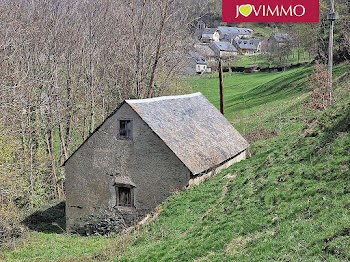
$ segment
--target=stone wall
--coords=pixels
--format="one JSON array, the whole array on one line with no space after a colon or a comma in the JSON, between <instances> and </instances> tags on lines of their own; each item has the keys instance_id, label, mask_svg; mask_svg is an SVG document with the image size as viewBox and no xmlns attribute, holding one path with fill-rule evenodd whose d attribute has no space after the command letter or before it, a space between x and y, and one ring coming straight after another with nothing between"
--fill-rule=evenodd
<instances>
[{"instance_id":1,"label":"stone wall","mask_svg":"<svg viewBox=\"0 0 350 262\"><path fill-rule=\"evenodd\" d=\"M226 169L235 163L237 163L245 159L246 159L246 150L236 156L217 167L211 170L206 173L196 176L190 179L189 183L189 187L193 186L194 185L198 185L208 180L217 174L224 169Z\"/></svg>"},{"instance_id":2,"label":"stone wall","mask_svg":"<svg viewBox=\"0 0 350 262\"><path fill-rule=\"evenodd\" d=\"M87 221L97 221L100 216L102 222L109 213L116 220L112 223L119 224L119 208L116 209L115 192L113 185L118 181L128 181L134 185L134 206L129 208L128 212L136 212L138 218L147 211L152 210L174 192L187 186L190 178L190 171L165 144L131 108L128 104L124 104L114 115L107 119L103 125L80 147L65 164L66 184L66 224L68 232L74 231ZM133 123L133 140L118 140L118 123L121 118L131 119ZM123 214L124 221L129 219L125 219Z\"/></svg>"},{"instance_id":3,"label":"stone wall","mask_svg":"<svg viewBox=\"0 0 350 262\"><path fill-rule=\"evenodd\" d=\"M80 235L86 236L99 235L108 235L122 232L128 228L135 225L144 218L144 216L150 211L146 210L126 209L99 209L95 213L75 220L73 224L71 224L69 229L71 233L76 233Z\"/></svg>"}]
</instances>

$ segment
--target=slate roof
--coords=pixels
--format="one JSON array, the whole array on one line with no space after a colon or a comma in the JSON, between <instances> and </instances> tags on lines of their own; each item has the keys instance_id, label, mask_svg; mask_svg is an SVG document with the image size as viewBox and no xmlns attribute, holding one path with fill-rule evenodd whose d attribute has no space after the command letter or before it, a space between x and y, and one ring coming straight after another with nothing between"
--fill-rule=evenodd
<instances>
[{"instance_id":1,"label":"slate roof","mask_svg":"<svg viewBox=\"0 0 350 262\"><path fill-rule=\"evenodd\" d=\"M199 53L195 52L190 52L190 55L192 59L197 63L195 64L208 65L208 63L203 56L202 57Z\"/></svg>"},{"instance_id":2,"label":"slate roof","mask_svg":"<svg viewBox=\"0 0 350 262\"><path fill-rule=\"evenodd\" d=\"M232 52L236 52L238 51L236 47L234 47L231 43L227 42L214 42L210 44L212 45L211 46L220 51Z\"/></svg>"},{"instance_id":3,"label":"slate roof","mask_svg":"<svg viewBox=\"0 0 350 262\"><path fill-rule=\"evenodd\" d=\"M260 42L259 40L248 40L238 39L240 40L236 40L236 42L240 49L257 50L258 46Z\"/></svg>"},{"instance_id":4,"label":"slate roof","mask_svg":"<svg viewBox=\"0 0 350 262\"><path fill-rule=\"evenodd\" d=\"M211 58L209 57L214 57L216 56L214 51L212 50L208 44L198 44L194 47L196 51L196 52L200 54L202 56L207 57Z\"/></svg>"},{"instance_id":5,"label":"slate roof","mask_svg":"<svg viewBox=\"0 0 350 262\"><path fill-rule=\"evenodd\" d=\"M289 34L276 33L270 36L276 40L276 41L281 42L289 41L291 40L291 36L290 38Z\"/></svg>"},{"instance_id":6,"label":"slate roof","mask_svg":"<svg viewBox=\"0 0 350 262\"><path fill-rule=\"evenodd\" d=\"M252 35L253 30L248 28L241 28L233 27L219 26L218 29L221 32L220 39L230 40L234 38L239 35L244 35L248 36Z\"/></svg>"},{"instance_id":7,"label":"slate roof","mask_svg":"<svg viewBox=\"0 0 350 262\"><path fill-rule=\"evenodd\" d=\"M189 169L194 174L200 174L232 158L246 149L250 145L240 134L212 104L200 93L195 94L136 100L125 100L145 122L176 155Z\"/></svg>"},{"instance_id":8,"label":"slate roof","mask_svg":"<svg viewBox=\"0 0 350 262\"><path fill-rule=\"evenodd\" d=\"M163 97L137 100L126 100L118 107L114 111L71 155L62 165L63 167L68 161L103 125L112 116L126 103L131 107L174 153L194 175L202 173L221 164L247 149L249 144L240 134L212 104L200 93L196 93L188 95Z\"/></svg>"},{"instance_id":9,"label":"slate roof","mask_svg":"<svg viewBox=\"0 0 350 262\"><path fill-rule=\"evenodd\" d=\"M205 28L203 31L202 35L212 35L217 31L219 30L216 28Z\"/></svg>"},{"instance_id":10,"label":"slate roof","mask_svg":"<svg viewBox=\"0 0 350 262\"><path fill-rule=\"evenodd\" d=\"M219 26L218 29L222 34L226 34L231 35L229 34L240 35L251 35L253 31L252 29L247 28L229 27L223 26Z\"/></svg>"}]
</instances>

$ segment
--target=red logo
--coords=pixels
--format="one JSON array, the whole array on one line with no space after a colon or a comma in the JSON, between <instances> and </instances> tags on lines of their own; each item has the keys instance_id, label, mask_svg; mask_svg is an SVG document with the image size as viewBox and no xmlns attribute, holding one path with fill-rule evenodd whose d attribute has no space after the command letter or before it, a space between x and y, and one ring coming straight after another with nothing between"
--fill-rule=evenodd
<instances>
[{"instance_id":1,"label":"red logo","mask_svg":"<svg viewBox=\"0 0 350 262\"><path fill-rule=\"evenodd\" d=\"M233 23L242 22L273 22L296 23L319 23L319 0L223 0L223 11L222 9L223 22Z\"/></svg>"}]
</instances>

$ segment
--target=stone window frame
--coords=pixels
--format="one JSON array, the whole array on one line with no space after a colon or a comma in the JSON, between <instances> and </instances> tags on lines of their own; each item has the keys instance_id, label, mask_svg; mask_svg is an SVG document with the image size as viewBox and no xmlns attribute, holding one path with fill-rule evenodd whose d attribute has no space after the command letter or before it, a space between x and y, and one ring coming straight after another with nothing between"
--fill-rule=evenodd
<instances>
[{"instance_id":1,"label":"stone window frame","mask_svg":"<svg viewBox=\"0 0 350 262\"><path fill-rule=\"evenodd\" d=\"M120 208L118 207L125 208L135 208L135 203L134 198L135 200L134 193L135 186L128 184L119 183L115 183L114 185L116 197L115 198L115 207ZM130 195L131 201L130 199L131 204L130 206L128 205L120 205L119 194L119 188L122 188L120 187L125 188L129 188L130 190Z\"/></svg>"},{"instance_id":2,"label":"stone window frame","mask_svg":"<svg viewBox=\"0 0 350 262\"><path fill-rule=\"evenodd\" d=\"M133 119L131 118L118 118L118 134L117 136L118 140L133 140ZM130 121L130 131L131 129L129 136L125 137L120 135L120 125L121 121Z\"/></svg>"}]
</instances>

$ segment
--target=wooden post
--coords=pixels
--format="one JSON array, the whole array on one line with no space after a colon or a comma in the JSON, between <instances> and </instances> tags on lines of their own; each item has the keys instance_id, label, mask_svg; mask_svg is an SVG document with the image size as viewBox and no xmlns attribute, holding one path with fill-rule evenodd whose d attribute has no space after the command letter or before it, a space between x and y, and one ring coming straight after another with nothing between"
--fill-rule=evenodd
<instances>
[{"instance_id":1,"label":"wooden post","mask_svg":"<svg viewBox=\"0 0 350 262\"><path fill-rule=\"evenodd\" d=\"M219 72L220 88L220 111L224 116L224 102L223 85L223 75L222 62L220 57L219 59Z\"/></svg>"},{"instance_id":2,"label":"wooden post","mask_svg":"<svg viewBox=\"0 0 350 262\"><path fill-rule=\"evenodd\" d=\"M327 89L328 97L328 106L332 104L332 100L333 84L332 76L333 76L332 72L333 68L333 46L334 42L333 38L334 28L334 19L329 19L330 23L329 43L328 66L328 91ZM331 13L335 14L334 13L335 11L334 4L334 0L331 0Z\"/></svg>"}]
</instances>

